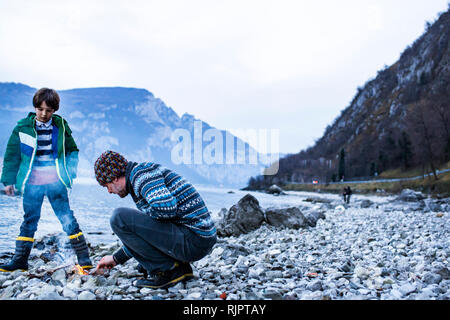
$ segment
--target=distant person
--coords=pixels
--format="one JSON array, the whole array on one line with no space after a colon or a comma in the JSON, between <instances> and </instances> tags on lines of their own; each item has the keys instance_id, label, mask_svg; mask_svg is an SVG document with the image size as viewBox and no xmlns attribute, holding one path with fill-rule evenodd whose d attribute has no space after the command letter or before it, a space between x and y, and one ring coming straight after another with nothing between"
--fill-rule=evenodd
<instances>
[{"instance_id":1,"label":"distant person","mask_svg":"<svg viewBox=\"0 0 450 320\"><path fill-rule=\"evenodd\" d=\"M106 151L97 160L94 167L96 179L100 185L107 188L109 193L114 193L123 198L130 194L138 209L126 208L119 208L115 209L110 219L112 229L124 245L112 255L103 257L97 266L97 270L110 269L118 264L122 264L131 258L135 258L139 263L138 268L144 275L144 279L137 280L135 285L139 287L158 288L165 288L193 278L193 274L190 262L199 260L211 252L213 245L217 242L216 229L204 201L192 185L176 173L155 163L150 162L138 163L126 160L121 154L111 151Z\"/></svg>"},{"instance_id":2,"label":"distant person","mask_svg":"<svg viewBox=\"0 0 450 320\"><path fill-rule=\"evenodd\" d=\"M349 204L351 195L352 194L352 190L351 190L350 186L348 186L344 188L343 193L344 202L348 204Z\"/></svg>"},{"instance_id":3,"label":"distant person","mask_svg":"<svg viewBox=\"0 0 450 320\"><path fill-rule=\"evenodd\" d=\"M60 97L54 89L42 88L36 92L33 98L33 105L36 113L30 112L27 117L18 121L9 139L4 159L1 181L5 186L5 193L10 196L15 194L14 185L23 196L23 205L24 215L19 235L16 239L15 253L11 261L7 264L0 265L0 271L7 272L18 270L28 270L28 258L33 246L34 237L40 217L42 204L46 195L64 230L67 234L78 259L78 263L84 269L90 269L92 266L87 245L73 212L70 208L67 189L71 187L76 174L78 161L78 149L66 120L54 113L59 110Z\"/></svg>"}]
</instances>

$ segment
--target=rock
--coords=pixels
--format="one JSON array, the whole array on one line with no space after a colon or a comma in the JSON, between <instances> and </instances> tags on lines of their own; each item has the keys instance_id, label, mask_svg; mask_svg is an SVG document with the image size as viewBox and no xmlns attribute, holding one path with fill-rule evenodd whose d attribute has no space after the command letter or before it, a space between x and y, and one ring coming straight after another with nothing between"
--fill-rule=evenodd
<instances>
[{"instance_id":1,"label":"rock","mask_svg":"<svg viewBox=\"0 0 450 320\"><path fill-rule=\"evenodd\" d=\"M431 210L429 211L438 212L442 211L442 206L440 204L433 202L428 202L427 205L427 207Z\"/></svg>"},{"instance_id":2,"label":"rock","mask_svg":"<svg viewBox=\"0 0 450 320\"><path fill-rule=\"evenodd\" d=\"M276 209L272 208L266 209L265 214L267 223L271 225L276 227L296 229L304 228L308 226L308 222L305 217L300 210L296 207L290 207L292 208L280 209Z\"/></svg>"},{"instance_id":3,"label":"rock","mask_svg":"<svg viewBox=\"0 0 450 320\"><path fill-rule=\"evenodd\" d=\"M351 260L349 259L339 267L338 268L339 271L346 272L353 272L353 271L355 267Z\"/></svg>"},{"instance_id":4,"label":"rock","mask_svg":"<svg viewBox=\"0 0 450 320\"><path fill-rule=\"evenodd\" d=\"M313 292L315 291L319 291L323 290L322 285L322 281L320 280L314 280L316 281L312 281L309 285L308 283L307 289Z\"/></svg>"},{"instance_id":5,"label":"rock","mask_svg":"<svg viewBox=\"0 0 450 320\"><path fill-rule=\"evenodd\" d=\"M77 298L77 294L68 288L66 287L64 288L62 293L63 297L70 299L72 299L72 300Z\"/></svg>"},{"instance_id":6,"label":"rock","mask_svg":"<svg viewBox=\"0 0 450 320\"><path fill-rule=\"evenodd\" d=\"M425 199L425 197L421 192L417 192L410 189L403 189L399 196L395 199L399 201L412 202L416 202Z\"/></svg>"},{"instance_id":7,"label":"rock","mask_svg":"<svg viewBox=\"0 0 450 320\"><path fill-rule=\"evenodd\" d=\"M278 278L282 278L283 276L283 275L282 271L276 270L274 271L266 271L266 277L271 280L278 279Z\"/></svg>"},{"instance_id":8,"label":"rock","mask_svg":"<svg viewBox=\"0 0 450 320\"><path fill-rule=\"evenodd\" d=\"M96 298L95 294L89 291L85 291L81 292L78 296L78 300L95 300Z\"/></svg>"},{"instance_id":9,"label":"rock","mask_svg":"<svg viewBox=\"0 0 450 320\"><path fill-rule=\"evenodd\" d=\"M0 295L0 300L7 300L14 296L15 292L16 294L17 288L14 286L8 286L10 287L6 287Z\"/></svg>"},{"instance_id":10,"label":"rock","mask_svg":"<svg viewBox=\"0 0 450 320\"><path fill-rule=\"evenodd\" d=\"M277 300L282 300L282 296L283 297L279 289L270 287L268 288L266 288L263 293L264 298L268 299Z\"/></svg>"},{"instance_id":11,"label":"rock","mask_svg":"<svg viewBox=\"0 0 450 320\"><path fill-rule=\"evenodd\" d=\"M249 254L250 254L250 252L245 246L237 244L227 243L223 249L222 256L223 259L227 259L231 257L238 257L239 255L243 255L245 256Z\"/></svg>"},{"instance_id":12,"label":"rock","mask_svg":"<svg viewBox=\"0 0 450 320\"><path fill-rule=\"evenodd\" d=\"M198 292L193 292L189 294L186 298L186 299L191 300L195 299L195 300L200 298L202 297L202 293L197 291Z\"/></svg>"},{"instance_id":13,"label":"rock","mask_svg":"<svg viewBox=\"0 0 450 320\"><path fill-rule=\"evenodd\" d=\"M354 270L354 274L359 278L364 280L368 278L369 276L369 272L366 268L358 266Z\"/></svg>"},{"instance_id":14,"label":"rock","mask_svg":"<svg viewBox=\"0 0 450 320\"><path fill-rule=\"evenodd\" d=\"M323 300L323 292L319 291L312 292L308 291L307 291L303 293L302 292L300 299L301 300Z\"/></svg>"},{"instance_id":15,"label":"rock","mask_svg":"<svg viewBox=\"0 0 450 320\"><path fill-rule=\"evenodd\" d=\"M261 267L254 267L250 269L249 270L248 276L251 278L254 278L259 279L262 274L265 273L265 269Z\"/></svg>"},{"instance_id":16,"label":"rock","mask_svg":"<svg viewBox=\"0 0 450 320\"><path fill-rule=\"evenodd\" d=\"M442 280L442 276L439 274L428 272L423 276L422 281L427 284L439 284L441 281Z\"/></svg>"},{"instance_id":17,"label":"rock","mask_svg":"<svg viewBox=\"0 0 450 320\"><path fill-rule=\"evenodd\" d=\"M411 283L407 283L398 288L398 289L402 294L403 295L407 295L413 292L417 289L415 285Z\"/></svg>"},{"instance_id":18,"label":"rock","mask_svg":"<svg viewBox=\"0 0 450 320\"><path fill-rule=\"evenodd\" d=\"M267 190L266 192L270 194L277 195L286 195L286 193L278 186L274 184L275 185L270 186Z\"/></svg>"},{"instance_id":19,"label":"rock","mask_svg":"<svg viewBox=\"0 0 450 320\"><path fill-rule=\"evenodd\" d=\"M314 227L316 226L318 220L321 219L325 219L325 213L324 215L323 211L313 211L305 215L305 217L307 222L309 226Z\"/></svg>"},{"instance_id":20,"label":"rock","mask_svg":"<svg viewBox=\"0 0 450 320\"><path fill-rule=\"evenodd\" d=\"M64 269L61 269L57 270L53 273L52 278L53 280L58 281L65 282L66 280L66 273Z\"/></svg>"},{"instance_id":21,"label":"rock","mask_svg":"<svg viewBox=\"0 0 450 320\"><path fill-rule=\"evenodd\" d=\"M437 274L441 276L443 280L449 280L450 278L450 270L447 268L444 267L439 269L436 272Z\"/></svg>"},{"instance_id":22,"label":"rock","mask_svg":"<svg viewBox=\"0 0 450 320\"><path fill-rule=\"evenodd\" d=\"M218 235L223 237L230 236L237 236L251 232L259 228L264 220L264 213L259 205L258 201L253 195L248 194L241 199L240 199L238 203L232 206L224 217L216 225Z\"/></svg>"},{"instance_id":23,"label":"rock","mask_svg":"<svg viewBox=\"0 0 450 320\"><path fill-rule=\"evenodd\" d=\"M397 299L397 300L402 298L403 296L403 295L400 291L396 289L392 289L390 292L390 299Z\"/></svg>"},{"instance_id":24,"label":"rock","mask_svg":"<svg viewBox=\"0 0 450 320\"><path fill-rule=\"evenodd\" d=\"M373 202L369 200L365 199L366 200L362 200L360 206L362 208L368 208L372 206L373 204Z\"/></svg>"},{"instance_id":25,"label":"rock","mask_svg":"<svg viewBox=\"0 0 450 320\"><path fill-rule=\"evenodd\" d=\"M46 292L37 297L38 300L64 300L64 298L60 296L57 292Z\"/></svg>"},{"instance_id":26,"label":"rock","mask_svg":"<svg viewBox=\"0 0 450 320\"><path fill-rule=\"evenodd\" d=\"M304 200L305 202L318 203L331 204L332 202L332 200L326 198L316 197L309 197Z\"/></svg>"}]
</instances>

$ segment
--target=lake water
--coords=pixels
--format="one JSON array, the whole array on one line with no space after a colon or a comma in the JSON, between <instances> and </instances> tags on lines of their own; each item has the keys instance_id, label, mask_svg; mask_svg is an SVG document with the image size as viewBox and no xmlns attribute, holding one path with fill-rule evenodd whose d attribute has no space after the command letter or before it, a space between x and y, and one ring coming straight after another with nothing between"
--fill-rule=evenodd
<instances>
[{"instance_id":1,"label":"lake water","mask_svg":"<svg viewBox=\"0 0 450 320\"><path fill-rule=\"evenodd\" d=\"M83 232L92 244L105 243L118 240L110 228L109 219L112 212L117 207L136 207L130 196L122 199L116 195L108 193L106 189L97 184L85 183L79 183L75 182L74 188L69 192L70 205ZM304 199L313 193L289 192L287 196L275 196L263 193L201 186L196 186L196 188L205 201L208 208L211 212L214 220L222 207L228 209L249 192L256 197L263 208L272 207L283 207L301 205ZM10 197L0 193L0 252L14 252L15 239L19 233L19 229L23 219L22 197ZM39 238L49 233L62 232L62 228L46 197L42 207L41 216L35 238Z\"/></svg>"}]
</instances>

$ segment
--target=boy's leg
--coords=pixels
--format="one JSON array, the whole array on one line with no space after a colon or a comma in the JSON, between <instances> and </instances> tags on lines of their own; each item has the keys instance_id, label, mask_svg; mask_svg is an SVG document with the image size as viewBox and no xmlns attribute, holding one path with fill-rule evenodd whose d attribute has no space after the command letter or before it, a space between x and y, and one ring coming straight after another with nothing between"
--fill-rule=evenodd
<instances>
[{"instance_id":1,"label":"boy's leg","mask_svg":"<svg viewBox=\"0 0 450 320\"><path fill-rule=\"evenodd\" d=\"M48 185L47 186L46 194L53 209L62 226L63 229L69 236L77 234L81 232L78 222L74 216L73 212L70 208L67 190L65 186L60 182Z\"/></svg>"},{"instance_id":2,"label":"boy's leg","mask_svg":"<svg viewBox=\"0 0 450 320\"><path fill-rule=\"evenodd\" d=\"M34 235L37 229L38 222L40 218L41 208L45 192L45 188L41 186L27 185L23 197L23 201L24 219L20 227L20 232L19 237L16 238L16 244L15 253L9 264L0 265L0 271L4 271L8 272L20 269L23 270L28 270L28 258L34 243Z\"/></svg>"},{"instance_id":3,"label":"boy's leg","mask_svg":"<svg viewBox=\"0 0 450 320\"><path fill-rule=\"evenodd\" d=\"M23 197L23 201L24 219L20 227L20 237L33 238L37 228L41 213L41 209L45 193L45 187L37 185L26 185Z\"/></svg>"},{"instance_id":4,"label":"boy's leg","mask_svg":"<svg viewBox=\"0 0 450 320\"><path fill-rule=\"evenodd\" d=\"M89 257L89 250L84 236L81 231L78 223L70 207L67 190L65 186L62 183L58 182L53 184L48 185L46 194L53 209L57 217L61 223L64 231L68 235L70 243L78 258L78 262L84 269L88 269L92 268L92 263Z\"/></svg>"}]
</instances>

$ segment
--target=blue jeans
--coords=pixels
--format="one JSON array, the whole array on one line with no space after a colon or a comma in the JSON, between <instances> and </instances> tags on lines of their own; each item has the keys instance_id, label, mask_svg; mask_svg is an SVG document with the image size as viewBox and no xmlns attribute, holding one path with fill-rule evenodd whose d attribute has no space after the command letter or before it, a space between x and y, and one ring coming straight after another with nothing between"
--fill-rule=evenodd
<instances>
[{"instance_id":1,"label":"blue jeans","mask_svg":"<svg viewBox=\"0 0 450 320\"><path fill-rule=\"evenodd\" d=\"M80 232L79 226L69 205L68 193L66 187L59 181L55 183L44 185L26 185L23 197L24 220L23 221L20 228L20 236L25 237L33 238L37 228L40 217L42 204L46 195L57 217L61 223L64 231L69 235L73 235Z\"/></svg>"},{"instance_id":2,"label":"blue jeans","mask_svg":"<svg viewBox=\"0 0 450 320\"><path fill-rule=\"evenodd\" d=\"M150 273L168 270L174 265L174 262L190 262L199 260L211 252L213 246L216 242L216 237L209 238L205 238L198 235L185 226L168 221L159 221L138 210L129 208L119 208L114 210L110 220L112 229L122 242L127 253L133 257Z\"/></svg>"}]
</instances>

